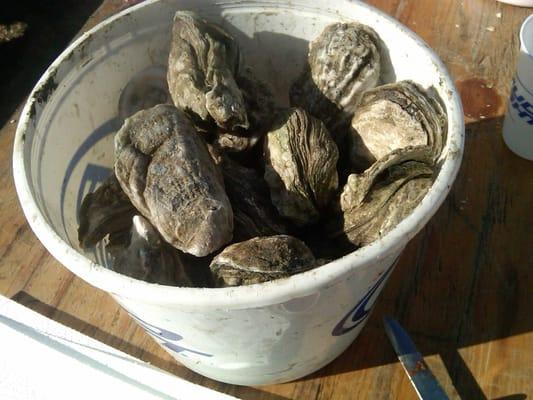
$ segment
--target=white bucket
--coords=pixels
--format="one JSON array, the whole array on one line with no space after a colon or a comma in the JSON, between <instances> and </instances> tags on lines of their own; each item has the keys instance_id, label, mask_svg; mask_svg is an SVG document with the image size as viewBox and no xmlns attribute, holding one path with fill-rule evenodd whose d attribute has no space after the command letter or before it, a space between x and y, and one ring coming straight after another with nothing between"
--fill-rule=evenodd
<instances>
[{"instance_id":1,"label":"white bucket","mask_svg":"<svg viewBox=\"0 0 533 400\"><path fill-rule=\"evenodd\" d=\"M287 1L150 0L117 14L83 35L68 47L40 79L23 110L16 135L14 150L14 177L19 198L31 227L48 250L67 268L91 284L109 293L177 360L198 373L224 382L251 385L288 381L309 374L333 360L349 346L364 326L371 308L405 245L427 222L444 200L455 178L462 156L464 129L461 105L452 81L438 57L414 34L401 24L364 3L343 0ZM218 289L167 287L131 279L100 266L96 261L105 262L103 254L87 255L80 251L77 241L77 210L85 193L92 190L110 171L113 157L112 134L116 129L117 104L122 89L136 73L151 65L166 65L171 21L177 9L191 9L227 28L237 38L245 58L262 78L275 84L277 91L284 93L303 65L307 50L307 41L317 36L325 25L337 20L356 20L373 27L387 45L392 66L385 71L385 81L411 79L426 87L433 86L441 97L447 112L449 131L440 172L432 188L413 213L382 239L353 253L319 268L285 279L257 285Z\"/></svg>"}]
</instances>

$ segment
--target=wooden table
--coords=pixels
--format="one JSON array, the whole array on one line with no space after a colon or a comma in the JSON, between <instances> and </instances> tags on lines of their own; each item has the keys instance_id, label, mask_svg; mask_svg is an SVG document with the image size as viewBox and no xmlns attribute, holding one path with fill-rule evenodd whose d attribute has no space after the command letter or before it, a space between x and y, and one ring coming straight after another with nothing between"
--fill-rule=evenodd
<instances>
[{"instance_id":1,"label":"wooden table","mask_svg":"<svg viewBox=\"0 0 533 400\"><path fill-rule=\"evenodd\" d=\"M13 185L11 170L12 145L16 124L8 122L0 132L0 293L75 329L189 380L246 399L417 399L384 334L381 318L384 314L396 316L411 335L451 397L467 399L503 398L523 400L533 392L533 164L516 156L505 147L501 137L502 120L518 49L518 27L531 10L503 5L493 0L371 0L372 4L398 19L418 34L434 48L453 74L463 99L466 123L466 146L463 165L448 199L428 225L408 246L381 296L365 329L349 349L334 362L312 375L291 383L254 388L227 385L204 378L180 366L152 341L107 294L83 282L53 259L32 233L20 209ZM106 0L87 23L86 29L124 6L127 1ZM18 111L11 118L17 121Z\"/></svg>"}]
</instances>

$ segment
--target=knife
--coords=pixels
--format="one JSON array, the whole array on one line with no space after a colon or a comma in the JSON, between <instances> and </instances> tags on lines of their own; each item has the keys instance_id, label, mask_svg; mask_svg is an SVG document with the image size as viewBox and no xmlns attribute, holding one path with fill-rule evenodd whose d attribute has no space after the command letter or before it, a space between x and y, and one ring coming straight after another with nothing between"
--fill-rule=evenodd
<instances>
[{"instance_id":1,"label":"knife","mask_svg":"<svg viewBox=\"0 0 533 400\"><path fill-rule=\"evenodd\" d=\"M419 398L423 400L442 400L449 399L437 380L425 362L421 354L416 348L413 342L407 333L395 319L388 317L384 317L385 330L401 363L417 393Z\"/></svg>"}]
</instances>

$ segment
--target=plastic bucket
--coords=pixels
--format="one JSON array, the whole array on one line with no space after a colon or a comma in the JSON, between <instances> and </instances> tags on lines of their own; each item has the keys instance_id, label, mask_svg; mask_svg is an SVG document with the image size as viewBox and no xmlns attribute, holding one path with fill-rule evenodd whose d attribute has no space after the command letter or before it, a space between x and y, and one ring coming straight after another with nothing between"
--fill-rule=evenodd
<instances>
[{"instance_id":1,"label":"plastic bucket","mask_svg":"<svg viewBox=\"0 0 533 400\"><path fill-rule=\"evenodd\" d=\"M383 287L405 245L428 221L446 197L459 168L463 149L464 129L461 105L452 81L438 57L413 33L396 21L364 3L343 0L283 1L152 0L141 3L108 19L73 42L49 68L35 87L21 115L14 146L14 177L21 204L31 227L48 250L67 268L91 284L110 293L162 346L184 365L201 374L224 382L251 385L288 381L309 374L333 360L349 346L363 328L372 306ZM281 102L286 101L288 86L300 71L307 53L307 42L318 35L325 25L337 20L355 20L372 26L388 46L383 53L391 62L384 75L384 81L411 79L426 87L434 87L441 97L447 112L449 131L440 172L433 186L414 212L393 230L375 243L319 268L285 279L257 285L218 289L167 287L131 279L100 266L105 260L103 253L83 254L77 243L77 211L84 194L92 190L110 171L113 159L113 133L117 128L117 105L121 91L134 75L148 66L166 65L173 14L177 9L190 9L226 27L238 40L244 57L260 77L274 84Z\"/></svg>"}]
</instances>

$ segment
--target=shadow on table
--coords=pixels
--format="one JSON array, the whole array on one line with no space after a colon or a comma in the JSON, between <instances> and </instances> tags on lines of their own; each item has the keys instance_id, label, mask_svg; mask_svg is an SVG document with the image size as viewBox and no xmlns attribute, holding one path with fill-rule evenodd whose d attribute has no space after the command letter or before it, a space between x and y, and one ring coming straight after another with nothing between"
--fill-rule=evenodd
<instances>
[{"instance_id":1,"label":"shadow on table","mask_svg":"<svg viewBox=\"0 0 533 400\"><path fill-rule=\"evenodd\" d=\"M468 124L463 162L455 183L446 201L421 233L409 243L379 299L367 325L355 342L335 361L304 380L374 367L398 361L384 332L381 318L385 315L395 316L407 330L424 355L440 354L458 394L464 399L484 399L483 394L458 351L462 348L533 331L533 299L529 293L532 286L533 250L530 245L533 234L533 218L531 174L533 170L531 162L520 158L507 149L501 137L502 117ZM504 399L525 399L525 395L517 394Z\"/></svg>"},{"instance_id":2,"label":"shadow on table","mask_svg":"<svg viewBox=\"0 0 533 400\"><path fill-rule=\"evenodd\" d=\"M81 332L110 346L118 349L135 357L140 358L159 368L169 371L182 378L212 389L229 394L238 391L239 397L247 399L280 400L288 400L287 398L250 387L243 387L224 384L201 376L189 370L173 361L169 361L130 343L116 336L106 332L94 325L88 323L70 314L57 309L45 303L21 290L12 297L13 300L27 307L64 325Z\"/></svg>"},{"instance_id":3,"label":"shadow on table","mask_svg":"<svg viewBox=\"0 0 533 400\"><path fill-rule=\"evenodd\" d=\"M461 356L458 351L447 351L440 354L445 366L450 374L454 386L462 399L483 400L487 399L472 373ZM520 393L521 394L514 394L496 398L494 400L526 400L528 395Z\"/></svg>"},{"instance_id":4,"label":"shadow on table","mask_svg":"<svg viewBox=\"0 0 533 400\"><path fill-rule=\"evenodd\" d=\"M67 45L103 0L90 0L80 1L76 0L48 1L43 2L27 0L6 1L10 6L3 6L0 15L0 25L9 25L19 21L28 25L23 36L0 44L0 92L4 95L0 97L0 126L4 125L7 120L30 91L45 70Z\"/></svg>"}]
</instances>

